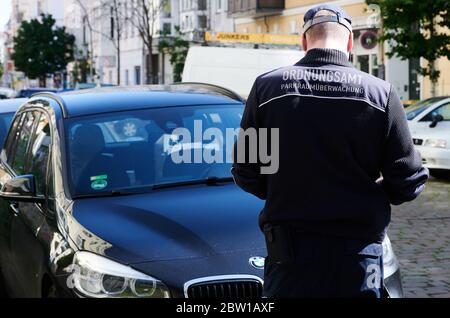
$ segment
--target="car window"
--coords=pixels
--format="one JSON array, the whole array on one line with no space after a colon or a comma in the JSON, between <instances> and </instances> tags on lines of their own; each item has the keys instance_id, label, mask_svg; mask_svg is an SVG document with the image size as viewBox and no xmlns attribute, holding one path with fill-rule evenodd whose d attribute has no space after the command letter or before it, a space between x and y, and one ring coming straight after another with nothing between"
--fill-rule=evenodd
<instances>
[{"instance_id":1,"label":"car window","mask_svg":"<svg viewBox=\"0 0 450 318\"><path fill-rule=\"evenodd\" d=\"M430 98L419 102L407 108L406 111L407 118L408 120L412 120L414 119L421 114L430 107L434 105L436 103L446 98L447 97L433 97L435 98Z\"/></svg>"},{"instance_id":2,"label":"car window","mask_svg":"<svg viewBox=\"0 0 450 318\"><path fill-rule=\"evenodd\" d=\"M38 119L36 129L32 139L32 143L30 149L31 153L30 160L30 168L28 173L35 176L37 195L45 195L47 191L46 181L48 161L50 153L51 139L49 118L46 115L42 113Z\"/></svg>"},{"instance_id":3,"label":"car window","mask_svg":"<svg viewBox=\"0 0 450 318\"><path fill-rule=\"evenodd\" d=\"M15 141L19 135L20 133L20 126L22 121L24 117L24 113L23 115L16 116L11 126L11 128L8 136L5 142L3 149L2 155L2 159L10 165L11 165L13 156Z\"/></svg>"},{"instance_id":4,"label":"car window","mask_svg":"<svg viewBox=\"0 0 450 318\"><path fill-rule=\"evenodd\" d=\"M7 114L1 114L0 117L0 144L3 146L9 128L12 120L14 116L14 113L9 113Z\"/></svg>"},{"instance_id":5,"label":"car window","mask_svg":"<svg viewBox=\"0 0 450 318\"><path fill-rule=\"evenodd\" d=\"M243 110L241 106L220 105L216 106L195 106L140 110L109 114L105 114L69 119L67 127L67 152L71 189L74 196L93 194L127 188L145 187L169 183L202 180L209 177L227 178L231 177L231 164L221 151L228 140L227 134L230 128L234 131L239 128ZM216 154L224 160L218 163L194 162L196 154L204 152ZM219 133L206 141L198 141L198 130L206 131L210 128ZM172 160L172 153L187 153L190 162L177 163ZM181 129L188 134L181 135L176 129Z\"/></svg>"},{"instance_id":6,"label":"car window","mask_svg":"<svg viewBox=\"0 0 450 318\"><path fill-rule=\"evenodd\" d=\"M39 114L36 112L26 112L20 129L20 133L15 145L14 156L12 159L12 167L17 175L23 175L25 172L27 160L28 148L35 125L36 121L36 118Z\"/></svg>"},{"instance_id":7,"label":"car window","mask_svg":"<svg viewBox=\"0 0 450 318\"><path fill-rule=\"evenodd\" d=\"M444 119L444 121L450 121L450 103L448 104L446 104L434 110L425 116L421 121L428 122L434 121L433 120L434 116L439 115L441 115Z\"/></svg>"}]
</instances>

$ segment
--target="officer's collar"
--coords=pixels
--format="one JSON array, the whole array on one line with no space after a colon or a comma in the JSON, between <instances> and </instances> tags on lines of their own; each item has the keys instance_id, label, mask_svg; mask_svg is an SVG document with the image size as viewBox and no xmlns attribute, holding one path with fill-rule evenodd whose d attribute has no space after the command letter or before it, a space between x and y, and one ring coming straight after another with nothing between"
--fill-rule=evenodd
<instances>
[{"instance_id":1,"label":"officer's collar","mask_svg":"<svg viewBox=\"0 0 450 318\"><path fill-rule=\"evenodd\" d=\"M353 67L353 64L349 60L347 56L344 52L334 49L312 49L307 52L304 58L297 63L297 65L320 64L332 64L349 67Z\"/></svg>"}]
</instances>

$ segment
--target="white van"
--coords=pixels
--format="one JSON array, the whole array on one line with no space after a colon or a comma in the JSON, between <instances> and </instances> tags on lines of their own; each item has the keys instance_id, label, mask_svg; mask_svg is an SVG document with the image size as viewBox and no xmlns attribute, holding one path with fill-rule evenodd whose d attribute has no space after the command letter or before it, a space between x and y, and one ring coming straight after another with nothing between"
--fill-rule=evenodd
<instances>
[{"instance_id":1,"label":"white van","mask_svg":"<svg viewBox=\"0 0 450 318\"><path fill-rule=\"evenodd\" d=\"M232 90L247 99L254 82L257 77L262 74L275 69L295 64L304 57L305 53L299 50L278 50L256 49L228 48L218 47L192 47L189 51L186 61L183 76L183 82L199 82L217 85Z\"/></svg>"}]
</instances>

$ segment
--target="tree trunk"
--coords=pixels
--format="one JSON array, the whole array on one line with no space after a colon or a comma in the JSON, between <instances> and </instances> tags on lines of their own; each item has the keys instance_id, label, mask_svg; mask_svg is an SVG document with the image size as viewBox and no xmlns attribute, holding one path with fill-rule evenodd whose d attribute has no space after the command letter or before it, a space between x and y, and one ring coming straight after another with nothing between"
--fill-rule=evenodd
<instances>
[{"instance_id":1,"label":"tree trunk","mask_svg":"<svg viewBox=\"0 0 450 318\"><path fill-rule=\"evenodd\" d=\"M432 75L430 79L431 81L431 95L432 97L436 97L437 93L437 83L438 79L433 76ZM434 71L435 73L436 67L436 61L432 61L431 63L430 61L430 69L433 75Z\"/></svg>"},{"instance_id":2,"label":"tree trunk","mask_svg":"<svg viewBox=\"0 0 450 318\"><path fill-rule=\"evenodd\" d=\"M117 50L117 85L121 86L121 55L120 40L118 41Z\"/></svg>"},{"instance_id":3,"label":"tree trunk","mask_svg":"<svg viewBox=\"0 0 450 318\"><path fill-rule=\"evenodd\" d=\"M434 97L436 96L436 90L438 78L437 79L435 75L436 67L436 62L434 59L433 61L429 61L429 66L431 73L430 79L431 81L431 96ZM433 39L435 35L436 31L435 26L435 21L434 17L433 12L430 12L430 17L429 15L430 21L430 26L431 24L430 31L430 38Z\"/></svg>"},{"instance_id":4,"label":"tree trunk","mask_svg":"<svg viewBox=\"0 0 450 318\"><path fill-rule=\"evenodd\" d=\"M42 76L44 77L40 77L39 80L39 87L44 88L46 87L46 76Z\"/></svg>"},{"instance_id":5,"label":"tree trunk","mask_svg":"<svg viewBox=\"0 0 450 318\"><path fill-rule=\"evenodd\" d=\"M153 52L152 41L148 42L150 43L147 47L148 56L146 60L146 84L151 85L149 84L154 84L153 81L153 71L152 67L153 59Z\"/></svg>"},{"instance_id":6,"label":"tree trunk","mask_svg":"<svg viewBox=\"0 0 450 318\"><path fill-rule=\"evenodd\" d=\"M146 84L149 85L153 84L152 73L152 67L151 62L152 64L152 58L150 54L147 54L146 61Z\"/></svg>"}]
</instances>

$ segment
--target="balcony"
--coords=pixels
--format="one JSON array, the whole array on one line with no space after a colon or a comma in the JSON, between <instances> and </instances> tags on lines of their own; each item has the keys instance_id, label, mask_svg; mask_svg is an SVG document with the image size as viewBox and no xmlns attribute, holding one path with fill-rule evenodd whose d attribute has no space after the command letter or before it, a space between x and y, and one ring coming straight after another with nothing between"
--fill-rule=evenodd
<instances>
[{"instance_id":1,"label":"balcony","mask_svg":"<svg viewBox=\"0 0 450 318\"><path fill-rule=\"evenodd\" d=\"M229 15L235 18L256 18L269 15L273 15L281 13L285 6L285 0L228 0Z\"/></svg>"}]
</instances>

